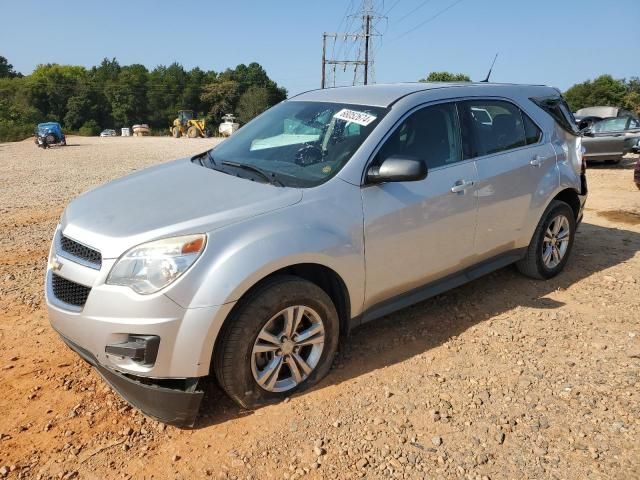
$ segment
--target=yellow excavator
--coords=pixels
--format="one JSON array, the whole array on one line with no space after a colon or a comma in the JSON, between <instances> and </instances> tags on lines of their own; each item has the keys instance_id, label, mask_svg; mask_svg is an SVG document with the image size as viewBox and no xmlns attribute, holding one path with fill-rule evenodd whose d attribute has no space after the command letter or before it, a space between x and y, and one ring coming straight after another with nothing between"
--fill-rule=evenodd
<instances>
[{"instance_id":1,"label":"yellow excavator","mask_svg":"<svg viewBox=\"0 0 640 480\"><path fill-rule=\"evenodd\" d=\"M181 136L185 136L189 138L201 138L208 137L209 135L205 125L205 120L194 118L194 112L191 110L180 110L178 113L178 117L173 121L173 125L170 129L171 133L174 138L180 138Z\"/></svg>"}]
</instances>

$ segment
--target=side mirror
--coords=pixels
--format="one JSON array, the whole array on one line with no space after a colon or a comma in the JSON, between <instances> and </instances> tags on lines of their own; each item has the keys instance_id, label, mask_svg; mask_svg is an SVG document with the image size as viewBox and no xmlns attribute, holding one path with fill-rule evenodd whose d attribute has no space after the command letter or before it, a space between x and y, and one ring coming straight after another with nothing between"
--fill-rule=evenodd
<instances>
[{"instance_id":1,"label":"side mirror","mask_svg":"<svg viewBox=\"0 0 640 480\"><path fill-rule=\"evenodd\" d=\"M370 167L367 173L367 183L397 182L410 181L418 181L427 177L427 167L424 161L414 158L407 157L391 156L383 161L381 165Z\"/></svg>"}]
</instances>

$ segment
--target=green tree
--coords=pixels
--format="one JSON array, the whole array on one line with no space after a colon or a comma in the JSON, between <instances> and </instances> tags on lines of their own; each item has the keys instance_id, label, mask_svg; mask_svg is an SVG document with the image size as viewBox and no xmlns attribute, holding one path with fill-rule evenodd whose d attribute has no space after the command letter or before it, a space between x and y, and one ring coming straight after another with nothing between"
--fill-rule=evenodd
<instances>
[{"instance_id":1,"label":"green tree","mask_svg":"<svg viewBox=\"0 0 640 480\"><path fill-rule=\"evenodd\" d=\"M593 80L590 80L574 85L565 92L564 96L573 111L586 107L595 106L622 106L625 96L629 92L629 88L624 80L616 80L610 75L602 75Z\"/></svg>"},{"instance_id":2,"label":"green tree","mask_svg":"<svg viewBox=\"0 0 640 480\"><path fill-rule=\"evenodd\" d=\"M86 122L81 126L79 130L79 134L83 136L94 136L100 134L100 127L95 120L91 119Z\"/></svg>"},{"instance_id":3,"label":"green tree","mask_svg":"<svg viewBox=\"0 0 640 480\"><path fill-rule=\"evenodd\" d=\"M222 114L240 111L245 121L287 97L286 90L276 84L259 64L239 65L220 74L198 68L187 71L177 62L167 66L159 65L150 72L142 65L121 66L115 58L102 60L100 64L89 69L79 66L54 64L38 65L32 74L23 77L16 73L4 57L0 57L0 141L16 140L32 133L34 124L49 120L60 121L66 129L77 130L83 127L83 132L93 132L97 126L112 128L145 122L154 128L166 129L180 109L191 109L199 115L208 114L209 121L220 121Z\"/></svg>"},{"instance_id":4,"label":"green tree","mask_svg":"<svg viewBox=\"0 0 640 480\"><path fill-rule=\"evenodd\" d=\"M420 80L420 82L453 82L462 81L469 82L472 80L468 75L460 73L453 73L445 71L441 71L439 72L432 72L425 78Z\"/></svg>"},{"instance_id":5,"label":"green tree","mask_svg":"<svg viewBox=\"0 0 640 480\"><path fill-rule=\"evenodd\" d=\"M13 78L21 75L13 70L13 65L9 64L7 59L0 55L0 78Z\"/></svg>"},{"instance_id":6,"label":"green tree","mask_svg":"<svg viewBox=\"0 0 640 480\"><path fill-rule=\"evenodd\" d=\"M87 73L85 68L80 66L73 66L54 64L48 64L44 65L38 65L32 74L25 78L30 92L32 105L42 112L48 119L62 122L66 114L67 104L68 100L75 92L81 83L86 80Z\"/></svg>"},{"instance_id":7,"label":"green tree","mask_svg":"<svg viewBox=\"0 0 640 480\"><path fill-rule=\"evenodd\" d=\"M220 121L222 116L227 113L233 113L235 109L236 103L239 96L239 83L233 80L218 79L208 84L203 86L201 98L204 103L208 108L209 115L214 122Z\"/></svg>"},{"instance_id":8,"label":"green tree","mask_svg":"<svg viewBox=\"0 0 640 480\"><path fill-rule=\"evenodd\" d=\"M148 122L147 95L148 71L143 65L135 64L122 68L116 79L108 81L105 87L105 95L109 103L113 120L113 125L117 127L128 126L134 123L139 123Z\"/></svg>"},{"instance_id":9,"label":"green tree","mask_svg":"<svg viewBox=\"0 0 640 480\"><path fill-rule=\"evenodd\" d=\"M237 110L238 118L241 123L246 123L269 108L270 107L269 92L267 88L262 86L250 86L239 98Z\"/></svg>"}]
</instances>

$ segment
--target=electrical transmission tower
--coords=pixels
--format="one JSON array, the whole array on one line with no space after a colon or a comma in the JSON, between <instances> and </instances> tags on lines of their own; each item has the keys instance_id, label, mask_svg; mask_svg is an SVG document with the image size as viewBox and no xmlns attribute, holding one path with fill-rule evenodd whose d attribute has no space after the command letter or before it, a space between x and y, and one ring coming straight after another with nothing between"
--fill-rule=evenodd
<instances>
[{"instance_id":1,"label":"electrical transmission tower","mask_svg":"<svg viewBox=\"0 0 640 480\"><path fill-rule=\"evenodd\" d=\"M342 67L345 72L348 67L353 67L353 85L358 84L359 68L363 70L363 85L371 83L374 63L372 47L374 37L382 36L374 29L374 22L379 19L384 18L376 13L374 9L374 0L363 0L360 11L349 16L352 20L359 17L362 21L361 31L352 33L346 32L323 33L321 88L327 88L327 65L332 69L333 86L335 86L337 67ZM350 48L345 51L343 58L329 58L327 54L327 39L333 39L334 45L339 39L346 43L350 41L359 45L354 57L350 57ZM340 56L341 48L336 56Z\"/></svg>"}]
</instances>

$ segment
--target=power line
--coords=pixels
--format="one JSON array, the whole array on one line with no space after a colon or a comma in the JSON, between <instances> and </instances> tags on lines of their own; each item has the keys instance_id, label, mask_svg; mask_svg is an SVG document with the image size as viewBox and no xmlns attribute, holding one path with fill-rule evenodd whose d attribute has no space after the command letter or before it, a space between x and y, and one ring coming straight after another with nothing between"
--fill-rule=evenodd
<instances>
[{"instance_id":1,"label":"power line","mask_svg":"<svg viewBox=\"0 0 640 480\"><path fill-rule=\"evenodd\" d=\"M402 34L391 41L395 41L401 39L430 22L434 20L463 1L465 0L457 0L448 6L414 27L406 31Z\"/></svg>"},{"instance_id":2,"label":"power line","mask_svg":"<svg viewBox=\"0 0 640 480\"><path fill-rule=\"evenodd\" d=\"M387 16L400 2L400 0L396 0L392 6L384 13L384 16Z\"/></svg>"},{"instance_id":3,"label":"power line","mask_svg":"<svg viewBox=\"0 0 640 480\"><path fill-rule=\"evenodd\" d=\"M397 20L398 23L402 21L423 7L432 0L425 0L423 2L403 16L401 18Z\"/></svg>"}]
</instances>

